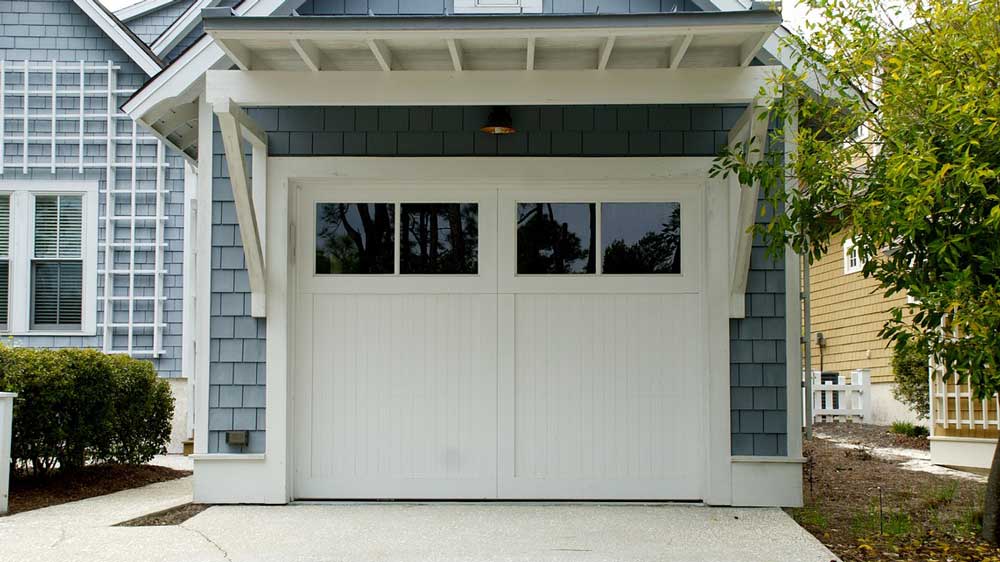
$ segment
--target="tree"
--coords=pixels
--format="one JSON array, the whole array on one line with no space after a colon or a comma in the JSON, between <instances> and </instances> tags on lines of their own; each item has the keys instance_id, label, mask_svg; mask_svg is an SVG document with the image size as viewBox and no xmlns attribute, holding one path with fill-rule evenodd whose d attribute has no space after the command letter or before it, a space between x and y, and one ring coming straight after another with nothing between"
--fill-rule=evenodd
<instances>
[{"instance_id":1,"label":"tree","mask_svg":"<svg viewBox=\"0 0 1000 562\"><path fill-rule=\"evenodd\" d=\"M990 397L1000 389L1000 226L1000 1L897 0L897 5L870 0L806 0L820 20L807 26L803 37L789 37L782 49L796 61L775 76L764 90L765 117L777 123L770 140L794 139L799 153L787 161L767 150L758 163L747 157L743 145L724 152L715 163L713 174L737 174L743 186L758 180L769 204L783 211L755 229L766 241L773 256L788 246L813 261L827 250L832 235L840 231L853 238L864 264L863 275L877 280L886 296L905 291L912 299L894 308L880 335L900 349L910 343L924 349L946 372L970 383L977 398ZM983 537L995 543L1000 539L1000 450L993 460L985 500ZM787 178L797 177L799 189L785 190Z\"/></svg>"}]
</instances>

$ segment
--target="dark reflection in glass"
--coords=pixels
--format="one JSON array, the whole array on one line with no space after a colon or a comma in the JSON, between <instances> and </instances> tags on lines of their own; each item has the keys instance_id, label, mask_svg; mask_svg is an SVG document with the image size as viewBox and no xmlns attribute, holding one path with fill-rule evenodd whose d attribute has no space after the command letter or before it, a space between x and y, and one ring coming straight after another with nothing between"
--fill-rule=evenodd
<instances>
[{"instance_id":1,"label":"dark reflection in glass","mask_svg":"<svg viewBox=\"0 0 1000 562\"><path fill-rule=\"evenodd\" d=\"M478 270L478 205L473 203L403 203L401 207L401 226L404 243L401 249L401 274L475 274Z\"/></svg>"},{"instance_id":2,"label":"dark reflection in glass","mask_svg":"<svg viewBox=\"0 0 1000 562\"><path fill-rule=\"evenodd\" d=\"M517 255L517 270L519 274L595 273L596 245L596 206L592 203L518 203Z\"/></svg>"},{"instance_id":3,"label":"dark reflection in glass","mask_svg":"<svg viewBox=\"0 0 1000 562\"><path fill-rule=\"evenodd\" d=\"M385 203L319 203L317 207L316 234L316 274L392 274L394 270L394 205Z\"/></svg>"},{"instance_id":4,"label":"dark reflection in glass","mask_svg":"<svg viewBox=\"0 0 1000 562\"><path fill-rule=\"evenodd\" d=\"M603 203L601 213L602 252L602 272L610 274L680 274L680 204L675 202Z\"/></svg>"}]
</instances>

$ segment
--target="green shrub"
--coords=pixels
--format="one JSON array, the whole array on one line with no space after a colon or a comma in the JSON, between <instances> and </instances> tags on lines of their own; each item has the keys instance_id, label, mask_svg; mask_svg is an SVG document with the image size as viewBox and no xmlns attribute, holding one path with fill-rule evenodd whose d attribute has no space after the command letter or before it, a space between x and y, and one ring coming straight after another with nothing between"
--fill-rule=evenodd
<instances>
[{"instance_id":1,"label":"green shrub","mask_svg":"<svg viewBox=\"0 0 1000 562\"><path fill-rule=\"evenodd\" d=\"M919 419L927 419L929 414L928 361L928 352L913 341L908 339L905 343L896 343L892 363L895 382L892 392L895 398L907 405L916 413Z\"/></svg>"},{"instance_id":2,"label":"green shrub","mask_svg":"<svg viewBox=\"0 0 1000 562\"><path fill-rule=\"evenodd\" d=\"M167 382L158 378L151 363L120 355L108 355L85 349L49 350L0 346L0 390L17 392L13 419L12 458L16 467L44 474L56 468L70 470L91 462L136 464L146 462L156 454L163 453L170 434L170 424L173 412L173 400Z\"/></svg>"},{"instance_id":3,"label":"green shrub","mask_svg":"<svg viewBox=\"0 0 1000 562\"><path fill-rule=\"evenodd\" d=\"M892 423L890 431L893 433L910 437L926 437L930 434L928 428L903 421L897 421Z\"/></svg>"}]
</instances>

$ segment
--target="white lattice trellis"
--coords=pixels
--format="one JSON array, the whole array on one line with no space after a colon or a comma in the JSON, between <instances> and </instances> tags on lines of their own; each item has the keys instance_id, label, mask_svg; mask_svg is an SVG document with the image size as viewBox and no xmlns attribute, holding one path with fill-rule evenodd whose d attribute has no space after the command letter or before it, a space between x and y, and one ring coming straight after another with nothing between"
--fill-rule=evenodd
<instances>
[{"instance_id":1,"label":"white lattice trellis","mask_svg":"<svg viewBox=\"0 0 1000 562\"><path fill-rule=\"evenodd\" d=\"M135 122L118 108L135 90L118 87L118 66L114 63L0 61L0 169L0 173L28 175L39 169L54 175L76 172L82 174L104 170L100 243L103 256L99 272L103 285L99 299L99 321L104 351L156 358L163 353L165 250L164 230L167 219L165 177L167 164L164 144L154 137L140 133Z\"/></svg>"}]
</instances>

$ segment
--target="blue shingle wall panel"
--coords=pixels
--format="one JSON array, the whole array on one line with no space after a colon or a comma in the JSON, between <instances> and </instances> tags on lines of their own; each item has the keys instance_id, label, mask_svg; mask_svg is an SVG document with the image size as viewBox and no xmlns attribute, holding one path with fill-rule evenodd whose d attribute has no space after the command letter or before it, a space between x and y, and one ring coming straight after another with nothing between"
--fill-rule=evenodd
<instances>
[{"instance_id":1,"label":"blue shingle wall panel","mask_svg":"<svg viewBox=\"0 0 1000 562\"><path fill-rule=\"evenodd\" d=\"M726 133L744 106L693 106L626 106L518 107L511 109L518 134L499 137L478 132L490 109L483 107L354 107L250 109L249 114L268 131L272 156L473 156L477 155L516 156L536 155L713 156L726 141ZM220 141L214 142L215 198L213 202L212 348L211 419L218 425L210 431L209 452L228 452L222 433L225 428L250 425L249 408L258 416L247 451L263 451L264 437L266 369L264 363L265 323L247 315L248 292L230 187ZM746 318L730 322L732 454L746 455L787 455L785 420L787 397L784 364L784 298L783 263L768 260L757 240L751 267Z\"/></svg>"},{"instance_id":2,"label":"blue shingle wall panel","mask_svg":"<svg viewBox=\"0 0 1000 562\"><path fill-rule=\"evenodd\" d=\"M148 78L104 32L70 0L41 0L19 1L0 0L0 59L7 61L72 62L84 61L99 64L112 61L121 68L116 74L119 88L137 89ZM160 375L166 377L183 377L181 358L183 291L183 214L184 204L183 159L172 150L168 150L166 178L166 220L164 234L167 247L163 256L167 272L164 278L164 318L166 325L163 334L164 355L153 362ZM86 169L82 174L74 169L58 169L54 175L47 169L30 169L26 175L18 167L6 167L0 181L17 180L49 181L54 180L97 181L101 192L99 199L99 216L105 215L103 193L108 183L103 169ZM98 335L69 337L19 336L15 338L17 345L48 348L82 347L102 348L102 338ZM84 154L104 161L106 143L102 140L88 140L84 147ZM32 132L47 133L40 121L31 121ZM98 294L103 295L104 275L97 274ZM119 123L120 131L131 134L131 126L123 120ZM104 223L99 221L99 237L104 237ZM103 269L103 256L101 252L97 269ZM141 177L140 183L150 180ZM98 318L103 316L99 307ZM152 264L152 254L147 261Z\"/></svg>"}]
</instances>

